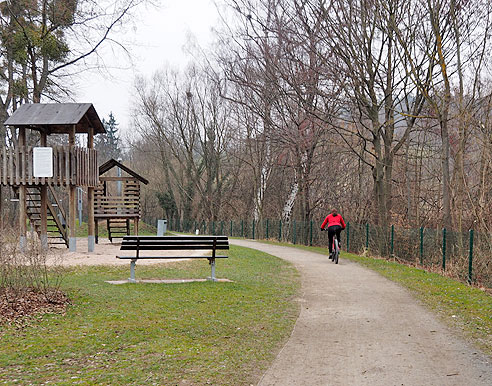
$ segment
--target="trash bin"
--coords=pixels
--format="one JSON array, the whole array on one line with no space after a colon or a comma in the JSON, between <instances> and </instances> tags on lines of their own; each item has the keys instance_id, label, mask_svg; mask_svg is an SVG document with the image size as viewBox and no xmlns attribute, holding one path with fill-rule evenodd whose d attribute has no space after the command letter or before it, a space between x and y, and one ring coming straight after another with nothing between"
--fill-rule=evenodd
<instances>
[{"instance_id":1,"label":"trash bin","mask_svg":"<svg viewBox=\"0 0 492 386\"><path fill-rule=\"evenodd\" d=\"M163 219L164 220L158 220L157 223L157 236L164 236L167 230L167 220Z\"/></svg>"}]
</instances>

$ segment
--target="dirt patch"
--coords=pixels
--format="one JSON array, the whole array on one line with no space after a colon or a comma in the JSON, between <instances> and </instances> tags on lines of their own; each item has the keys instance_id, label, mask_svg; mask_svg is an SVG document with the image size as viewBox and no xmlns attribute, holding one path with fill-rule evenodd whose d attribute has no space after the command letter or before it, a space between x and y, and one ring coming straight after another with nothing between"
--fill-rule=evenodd
<instances>
[{"instance_id":1,"label":"dirt patch","mask_svg":"<svg viewBox=\"0 0 492 386\"><path fill-rule=\"evenodd\" d=\"M48 313L63 313L70 302L69 298L62 292L54 289L49 289L42 291L30 288L17 290L9 289L4 289L0 290L0 324L15 324L19 327L23 326L28 318L37 315L42 315Z\"/></svg>"}]
</instances>

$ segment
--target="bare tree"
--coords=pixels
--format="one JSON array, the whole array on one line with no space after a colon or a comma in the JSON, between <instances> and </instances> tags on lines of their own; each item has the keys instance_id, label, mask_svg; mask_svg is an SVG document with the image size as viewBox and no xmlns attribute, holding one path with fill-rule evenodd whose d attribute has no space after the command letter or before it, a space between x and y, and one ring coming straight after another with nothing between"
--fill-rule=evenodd
<instances>
[{"instance_id":1,"label":"bare tree","mask_svg":"<svg viewBox=\"0 0 492 386\"><path fill-rule=\"evenodd\" d=\"M244 23L240 34L234 37L238 48L233 55L222 57L228 80L235 86L226 97L235 103L249 107L252 114L258 117L255 123L263 123L245 132L249 136L254 135L255 141L246 140L246 144L255 144L256 153L250 152L249 164L253 168L257 187L255 219L261 218L265 190L268 186L268 177L278 167L286 168L290 186L287 191L280 192L285 199L280 217L288 224L296 207L298 217L305 221L312 219L314 209L327 196L311 188L316 181L314 173L320 164L321 155L319 149L327 135L326 121L319 118L320 111L332 106L331 99L327 97L331 92L320 92L322 71L320 35L321 22L319 13L315 13L304 3L295 4L285 1L231 1L231 5ZM327 118L333 114L322 114Z\"/></svg>"},{"instance_id":2,"label":"bare tree","mask_svg":"<svg viewBox=\"0 0 492 386\"><path fill-rule=\"evenodd\" d=\"M179 73L163 72L156 74L149 83L142 79L137 83L137 94L139 98L134 114L136 127L146 143L153 143L159 156L169 190L170 198L177 203L180 217L187 220L198 217L213 220L219 216L222 205L224 185L227 181L229 173L224 161L224 155L229 141L225 100L220 98L220 92L217 88L220 83L206 77L205 72L198 72L196 67L191 67L183 77Z\"/></svg>"},{"instance_id":3,"label":"bare tree","mask_svg":"<svg viewBox=\"0 0 492 386\"><path fill-rule=\"evenodd\" d=\"M407 62L398 55L400 44L393 31L393 25L400 22L411 11L408 2L397 0L381 2L377 1L332 1L329 6L312 2L312 6L318 8L324 19L324 40L329 47L332 54L325 60L327 71L331 71L330 78L342 88L346 106L339 116L338 132L348 145L355 142L349 138L358 137L367 157L360 157L372 170L374 190L373 197L378 223L384 226L391 223L392 203L392 185L394 159L413 130L417 116L423 105L423 99L418 89L408 79L406 70ZM408 33L404 38L407 43L413 37ZM354 148L354 154L361 155L359 151Z\"/></svg>"},{"instance_id":4,"label":"bare tree","mask_svg":"<svg viewBox=\"0 0 492 386\"><path fill-rule=\"evenodd\" d=\"M273 167L272 152L273 119L272 114L273 106L278 97L278 62L279 58L278 37L272 32L275 21L276 1L232 0L227 2L234 13L238 27L234 30L229 28L227 33L222 33L223 47L227 47L228 52L221 55L220 61L227 80L230 84L229 93L223 96L233 102L248 107L250 111L258 119L248 120L255 126L246 128L246 143L255 147L249 147L249 159L246 163L252 167L254 190L254 200L253 217L257 221L263 218L264 197L270 175Z\"/></svg>"},{"instance_id":5,"label":"bare tree","mask_svg":"<svg viewBox=\"0 0 492 386\"><path fill-rule=\"evenodd\" d=\"M485 60L484 54L489 46L490 30L490 4L481 0L473 1L449 1L429 0L425 4L416 2L415 6L420 7L419 20L404 19L402 23L394 23L393 27L402 47L400 53L405 55L409 65L410 77L422 94L440 128L442 177L442 213L443 225L450 230L452 226L451 153L450 140L454 133L452 125L457 124L458 142L454 172L453 184L456 188L457 223L460 230L463 212L464 188L465 178L464 171L465 147L468 137L467 123L473 111L481 75ZM402 38L408 30L415 31L416 46L403 45ZM486 33L478 39L482 31ZM426 58L423 63L421 58Z\"/></svg>"}]
</instances>

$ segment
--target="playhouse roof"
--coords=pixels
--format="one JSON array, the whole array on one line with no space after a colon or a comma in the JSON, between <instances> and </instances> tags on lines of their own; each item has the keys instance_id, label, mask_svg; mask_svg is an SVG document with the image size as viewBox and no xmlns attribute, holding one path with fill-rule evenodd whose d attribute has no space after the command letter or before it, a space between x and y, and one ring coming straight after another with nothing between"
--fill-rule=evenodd
<instances>
[{"instance_id":1,"label":"playhouse roof","mask_svg":"<svg viewBox=\"0 0 492 386\"><path fill-rule=\"evenodd\" d=\"M100 176L116 166L120 167L123 170L132 176L140 181L145 184L148 184L149 181L132 170L121 163L113 159L110 159L110 160L106 162L99 167L99 174Z\"/></svg>"},{"instance_id":2,"label":"playhouse roof","mask_svg":"<svg viewBox=\"0 0 492 386\"><path fill-rule=\"evenodd\" d=\"M30 104L23 104L5 121L5 125L44 131L48 134L54 133L61 134L68 134L72 129L74 124L76 127L76 133L88 133L91 126L94 130L94 134L107 133L94 107L91 103L48 103L46 104L36 103Z\"/></svg>"}]
</instances>

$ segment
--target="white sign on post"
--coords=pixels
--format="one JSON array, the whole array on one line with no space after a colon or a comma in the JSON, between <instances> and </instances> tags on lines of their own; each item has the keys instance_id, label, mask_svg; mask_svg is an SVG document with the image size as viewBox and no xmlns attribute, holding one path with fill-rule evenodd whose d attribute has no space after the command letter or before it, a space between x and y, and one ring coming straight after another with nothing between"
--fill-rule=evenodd
<instances>
[{"instance_id":1,"label":"white sign on post","mask_svg":"<svg viewBox=\"0 0 492 386\"><path fill-rule=\"evenodd\" d=\"M33 147L33 169L34 177L53 177L53 149L50 147Z\"/></svg>"}]
</instances>

